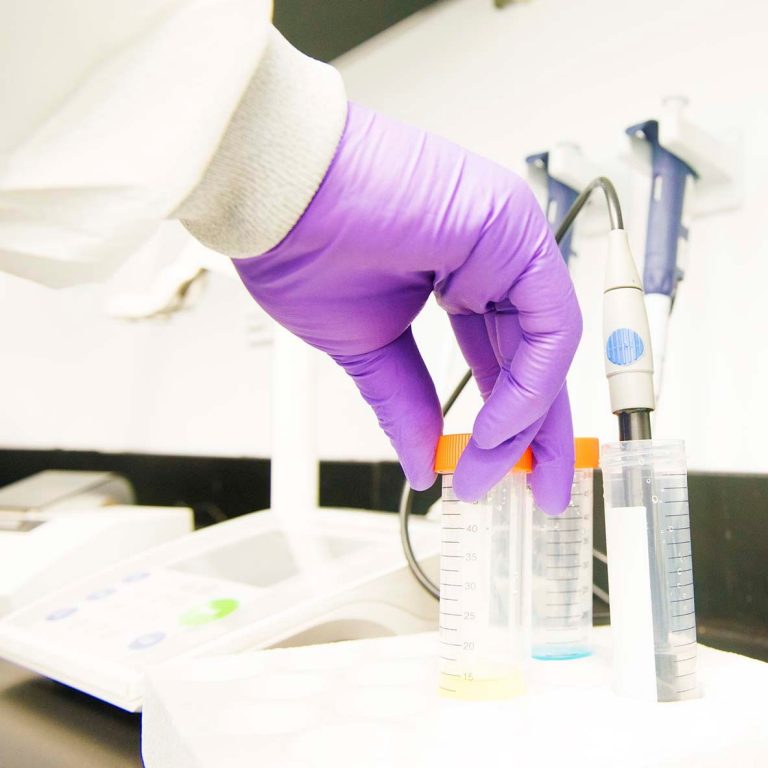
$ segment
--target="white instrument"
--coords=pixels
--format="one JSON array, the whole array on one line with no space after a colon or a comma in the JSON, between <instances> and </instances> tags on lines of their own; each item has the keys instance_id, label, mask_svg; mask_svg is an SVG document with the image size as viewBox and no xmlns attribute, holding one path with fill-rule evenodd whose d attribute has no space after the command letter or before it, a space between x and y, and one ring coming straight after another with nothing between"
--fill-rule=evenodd
<instances>
[{"instance_id":1,"label":"white instrument","mask_svg":"<svg viewBox=\"0 0 768 768\"><path fill-rule=\"evenodd\" d=\"M304 515L280 515L269 511L253 513L192 533L51 594L0 622L0 656L133 712L141 708L146 669L171 659L270 647L316 643L428 630L437 627L438 603L425 593L408 571L400 545L396 514L316 509ZM419 556L429 556L436 571L440 528L429 520L413 520L412 536Z\"/></svg>"}]
</instances>

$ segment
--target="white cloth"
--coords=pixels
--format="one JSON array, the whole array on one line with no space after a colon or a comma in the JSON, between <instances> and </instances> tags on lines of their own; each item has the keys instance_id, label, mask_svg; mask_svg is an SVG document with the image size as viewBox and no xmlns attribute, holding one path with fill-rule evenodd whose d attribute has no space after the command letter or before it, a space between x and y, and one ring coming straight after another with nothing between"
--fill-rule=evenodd
<instances>
[{"instance_id":1,"label":"white cloth","mask_svg":"<svg viewBox=\"0 0 768 768\"><path fill-rule=\"evenodd\" d=\"M699 675L704 697L676 703L656 703L620 698L612 694L610 628L594 629L594 655L583 660L533 662L529 693L507 701L463 702L438 697L438 639L435 633L180 660L149 668L142 722L143 760L148 768L324 768L328 766L378 768L511 768L724 768L768 765L768 731L765 727L765 691L768 684L768 663L699 646Z\"/></svg>"},{"instance_id":2,"label":"white cloth","mask_svg":"<svg viewBox=\"0 0 768 768\"><path fill-rule=\"evenodd\" d=\"M163 220L171 216L202 179L258 69L271 35L271 0L39 0L0 0L0 269L55 287L102 279L149 238ZM319 184L318 168L326 169L342 131L346 107L340 80L331 85L335 97L315 122L331 126L318 131L322 146L313 145L313 161L304 183L294 184L290 200L281 200L280 225L263 242L275 244L287 231L287 220L298 218ZM280 174L269 174L266 183L254 177L251 197L274 198ZM273 97L274 122L289 119ZM280 167L284 160L280 151L270 153L270 167ZM329 83L326 64L312 63L325 74L318 78ZM312 121L304 119L301 130L312 131ZM303 101L293 93L289 99L292 106ZM306 58L296 73L307 72ZM258 150L269 152L268 142Z\"/></svg>"}]
</instances>

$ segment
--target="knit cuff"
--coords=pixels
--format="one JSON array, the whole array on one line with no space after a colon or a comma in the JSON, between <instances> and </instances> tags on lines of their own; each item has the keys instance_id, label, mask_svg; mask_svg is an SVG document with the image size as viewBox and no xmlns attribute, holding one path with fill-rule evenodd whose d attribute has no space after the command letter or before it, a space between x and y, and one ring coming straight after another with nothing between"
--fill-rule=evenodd
<instances>
[{"instance_id":1,"label":"knit cuff","mask_svg":"<svg viewBox=\"0 0 768 768\"><path fill-rule=\"evenodd\" d=\"M332 67L303 55L289 44L275 29L271 27L268 45L256 71L202 180L174 214L194 236L207 247L232 257L245 257L264 253L279 243L295 225L313 198L332 160L346 122L347 106L345 90L339 73Z\"/></svg>"}]
</instances>

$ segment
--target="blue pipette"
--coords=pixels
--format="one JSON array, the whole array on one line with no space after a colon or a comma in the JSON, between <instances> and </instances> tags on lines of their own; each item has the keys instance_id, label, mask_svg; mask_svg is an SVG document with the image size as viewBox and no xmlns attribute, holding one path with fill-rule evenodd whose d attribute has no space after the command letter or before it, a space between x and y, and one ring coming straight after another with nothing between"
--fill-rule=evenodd
<instances>
[{"instance_id":1,"label":"blue pipette","mask_svg":"<svg viewBox=\"0 0 768 768\"><path fill-rule=\"evenodd\" d=\"M687 243L689 233L684 218L684 213L687 187L696 176L696 172L679 157L662 146L659 140L659 123L654 119L628 127L626 133L633 137L647 141L651 149L652 179L647 227L643 280L650 326L656 376L656 393L660 391L669 315L674 303L677 287L684 274L680 263L681 247Z\"/></svg>"},{"instance_id":2,"label":"blue pipette","mask_svg":"<svg viewBox=\"0 0 768 768\"><path fill-rule=\"evenodd\" d=\"M563 181L552 176L549 171L549 152L542 152L527 157L526 162L545 172L547 181L547 200L546 213L547 219L553 231L559 227L565 215L577 198L580 190L574 188ZM572 253L572 242L573 230L571 227L559 243L560 250L567 264Z\"/></svg>"}]
</instances>

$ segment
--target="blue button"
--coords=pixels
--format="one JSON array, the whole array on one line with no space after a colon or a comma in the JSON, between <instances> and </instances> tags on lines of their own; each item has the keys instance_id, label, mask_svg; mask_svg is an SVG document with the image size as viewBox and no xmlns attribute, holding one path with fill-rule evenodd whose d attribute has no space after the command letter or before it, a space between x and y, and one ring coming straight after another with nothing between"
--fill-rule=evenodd
<instances>
[{"instance_id":1,"label":"blue button","mask_svg":"<svg viewBox=\"0 0 768 768\"><path fill-rule=\"evenodd\" d=\"M66 618L72 615L77 611L77 607L67 607L65 608L57 609L57 610L47 615L46 618L47 621L58 621Z\"/></svg>"},{"instance_id":2,"label":"blue button","mask_svg":"<svg viewBox=\"0 0 768 768\"><path fill-rule=\"evenodd\" d=\"M643 341L639 334L628 328L620 328L611 333L606 344L606 354L610 362L616 365L622 366L631 364L643 356L645 350Z\"/></svg>"},{"instance_id":3,"label":"blue button","mask_svg":"<svg viewBox=\"0 0 768 768\"><path fill-rule=\"evenodd\" d=\"M149 633L136 638L127 646L132 650L142 650L153 646L161 642L166 636L164 632L158 632Z\"/></svg>"},{"instance_id":4,"label":"blue button","mask_svg":"<svg viewBox=\"0 0 768 768\"><path fill-rule=\"evenodd\" d=\"M135 572L124 577L123 582L130 583L142 580L150 576L149 572Z\"/></svg>"},{"instance_id":5,"label":"blue button","mask_svg":"<svg viewBox=\"0 0 768 768\"><path fill-rule=\"evenodd\" d=\"M87 595L87 600L100 600L105 598L115 593L115 589L111 587L107 587L93 592Z\"/></svg>"}]
</instances>

